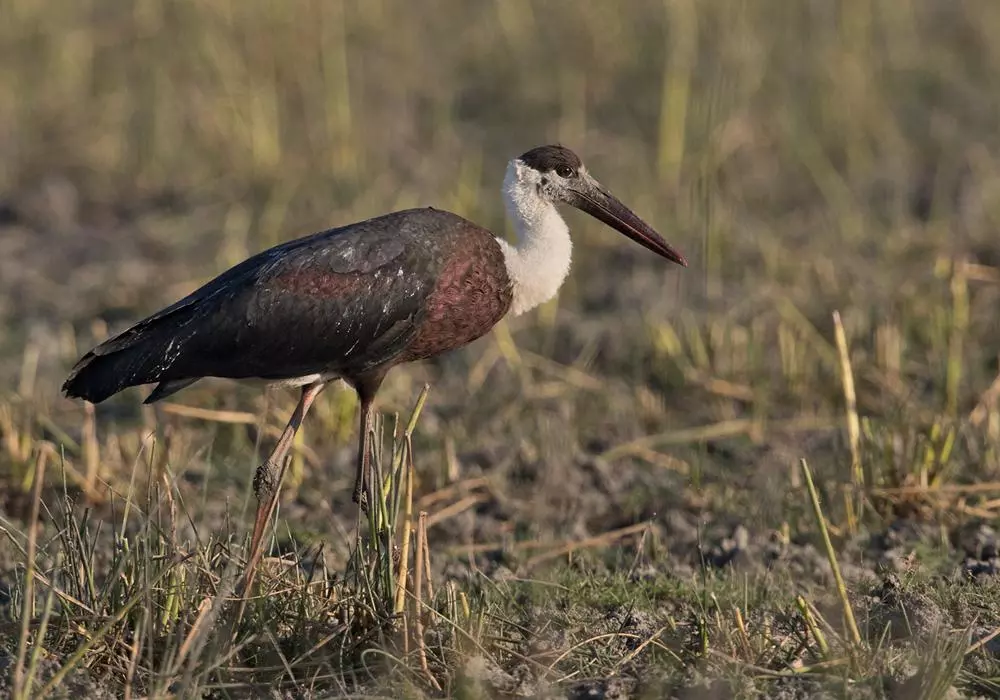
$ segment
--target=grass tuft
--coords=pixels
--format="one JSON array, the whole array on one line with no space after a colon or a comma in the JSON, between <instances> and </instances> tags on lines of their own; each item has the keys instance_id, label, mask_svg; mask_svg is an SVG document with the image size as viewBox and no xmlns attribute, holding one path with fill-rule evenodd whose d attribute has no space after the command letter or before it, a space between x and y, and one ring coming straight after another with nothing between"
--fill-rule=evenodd
<instances>
[{"instance_id":1,"label":"grass tuft","mask_svg":"<svg viewBox=\"0 0 1000 700\"><path fill-rule=\"evenodd\" d=\"M1000 161L997 139L1000 4L917 0L797 4L695 0L617 4L560 0L422 5L402 0L279 4L262 0L63 4L59 12L36 0L7 0L0 28L0 649L0 697L587 697L938 697L998 694L1000 439L998 198ZM292 448L288 479L252 594L236 594L246 554L247 467L276 440L292 406L284 394L207 379L152 407L133 388L96 407L60 398L58 387L81 352L275 242L410 206L444 207L509 237L499 190L506 161L532 146L557 140L580 152L590 171L691 259L690 269L673 268L582 215L566 213L574 238L573 270L556 299L453 355L396 369L380 390L370 514L359 519L350 494L358 406L354 392L329 389L318 398Z\"/></svg>"}]
</instances>

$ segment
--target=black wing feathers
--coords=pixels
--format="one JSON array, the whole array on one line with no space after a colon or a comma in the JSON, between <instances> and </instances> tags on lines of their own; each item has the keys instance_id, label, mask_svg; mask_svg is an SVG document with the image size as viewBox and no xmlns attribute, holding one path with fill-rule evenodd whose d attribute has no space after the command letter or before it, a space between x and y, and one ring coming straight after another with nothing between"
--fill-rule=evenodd
<instances>
[{"instance_id":1,"label":"black wing feathers","mask_svg":"<svg viewBox=\"0 0 1000 700\"><path fill-rule=\"evenodd\" d=\"M292 241L265 251L231 268L188 296L136 324L88 352L73 369L63 388L65 394L98 402L127 387L152 382L162 382L147 400L156 401L203 377L283 379L324 372L348 375L386 362L403 349L412 336L447 253L470 222L443 211L422 209L399 212Z\"/></svg>"}]
</instances>

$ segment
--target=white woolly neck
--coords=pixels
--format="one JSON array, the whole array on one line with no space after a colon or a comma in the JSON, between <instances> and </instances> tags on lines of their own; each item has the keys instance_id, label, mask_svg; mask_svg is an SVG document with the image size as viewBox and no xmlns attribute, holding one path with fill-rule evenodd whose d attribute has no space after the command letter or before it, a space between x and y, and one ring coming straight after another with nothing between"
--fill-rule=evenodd
<instances>
[{"instance_id":1,"label":"white woolly neck","mask_svg":"<svg viewBox=\"0 0 1000 700\"><path fill-rule=\"evenodd\" d=\"M539 193L542 174L515 158L508 165L503 187L503 197L508 214L513 222L518 241L513 245L502 239L497 239L504 251L508 273L513 286L513 300L510 313L517 316L553 298L568 274L570 268L572 245L567 225L552 202Z\"/></svg>"}]
</instances>

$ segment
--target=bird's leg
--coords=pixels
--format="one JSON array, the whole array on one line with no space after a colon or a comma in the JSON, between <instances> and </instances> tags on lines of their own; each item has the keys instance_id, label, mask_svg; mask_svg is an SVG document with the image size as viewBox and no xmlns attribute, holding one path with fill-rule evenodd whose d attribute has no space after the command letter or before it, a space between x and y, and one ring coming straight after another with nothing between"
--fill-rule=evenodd
<instances>
[{"instance_id":1,"label":"bird's leg","mask_svg":"<svg viewBox=\"0 0 1000 700\"><path fill-rule=\"evenodd\" d=\"M372 396L368 396L366 392L359 392L360 402L360 424L359 447L356 470L356 479L353 494L353 501L359 505L363 512L367 513L370 505L368 498L369 487L371 480L371 439L374 401Z\"/></svg>"},{"instance_id":2,"label":"bird's leg","mask_svg":"<svg viewBox=\"0 0 1000 700\"><path fill-rule=\"evenodd\" d=\"M272 453L257 470L253 483L254 491L258 501L258 505L250 548L250 555L245 569L243 591L249 589L258 563L261 556L264 533L277 501L285 470L285 459L295 436L308 410L326 384L318 383L304 387L300 398Z\"/></svg>"},{"instance_id":3,"label":"bird's leg","mask_svg":"<svg viewBox=\"0 0 1000 700\"><path fill-rule=\"evenodd\" d=\"M360 404L360 429L356 479L353 494L353 499L365 514L373 505L367 497L371 484L371 438L375 397L386 374L386 368L380 368L356 378L352 383L358 395Z\"/></svg>"}]
</instances>

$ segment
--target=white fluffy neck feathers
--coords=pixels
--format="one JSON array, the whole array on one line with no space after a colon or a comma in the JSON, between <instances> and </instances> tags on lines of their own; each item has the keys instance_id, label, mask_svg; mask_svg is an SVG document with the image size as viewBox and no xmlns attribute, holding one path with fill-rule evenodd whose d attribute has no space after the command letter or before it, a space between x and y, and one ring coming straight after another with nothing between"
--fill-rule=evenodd
<instances>
[{"instance_id":1,"label":"white fluffy neck feathers","mask_svg":"<svg viewBox=\"0 0 1000 700\"><path fill-rule=\"evenodd\" d=\"M543 174L515 159L509 162L503 188L504 202L517 234L517 242L513 245L499 238L505 255L508 272L513 286L513 300L510 313L517 316L553 298L569 273L572 245L567 225L552 202L540 195L539 186Z\"/></svg>"}]
</instances>

